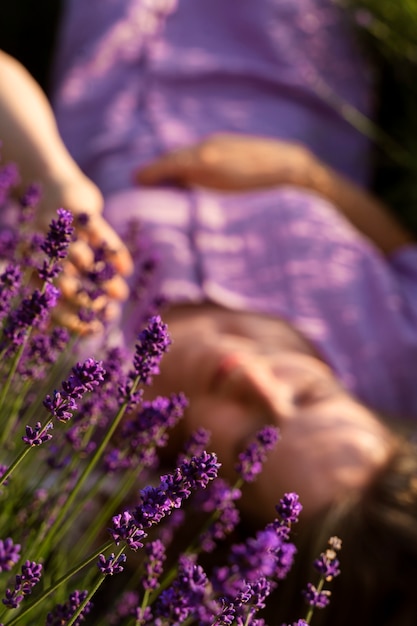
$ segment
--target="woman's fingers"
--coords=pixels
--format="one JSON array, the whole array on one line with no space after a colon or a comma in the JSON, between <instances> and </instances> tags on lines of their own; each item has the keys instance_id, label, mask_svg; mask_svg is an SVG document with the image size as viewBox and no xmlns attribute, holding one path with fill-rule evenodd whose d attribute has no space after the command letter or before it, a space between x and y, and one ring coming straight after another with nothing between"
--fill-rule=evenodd
<instances>
[{"instance_id":1,"label":"woman's fingers","mask_svg":"<svg viewBox=\"0 0 417 626\"><path fill-rule=\"evenodd\" d=\"M183 184L187 182L192 182L193 173L197 165L197 155L194 148L185 148L180 150L165 154L159 158L135 171L133 177L136 183L147 185L152 185L165 182L171 182Z\"/></svg>"},{"instance_id":2,"label":"woman's fingers","mask_svg":"<svg viewBox=\"0 0 417 626\"><path fill-rule=\"evenodd\" d=\"M133 270L133 262L130 254L127 248L121 239L107 221L100 215L100 214L88 215L88 218L84 221L82 216L79 216L76 222L77 237L82 242L87 244L93 248L104 247L107 259L123 277L131 274Z\"/></svg>"}]
</instances>

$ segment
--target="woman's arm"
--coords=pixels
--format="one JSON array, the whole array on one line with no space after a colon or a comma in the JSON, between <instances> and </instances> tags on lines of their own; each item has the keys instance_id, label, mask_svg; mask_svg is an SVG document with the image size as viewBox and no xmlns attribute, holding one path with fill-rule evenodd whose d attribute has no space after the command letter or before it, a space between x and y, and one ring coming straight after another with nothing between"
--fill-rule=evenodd
<instances>
[{"instance_id":1,"label":"woman's arm","mask_svg":"<svg viewBox=\"0 0 417 626\"><path fill-rule=\"evenodd\" d=\"M379 200L320 161L306 148L300 144L264 138L229 134L215 135L196 145L167 154L137 171L134 177L138 183L152 185L168 181L185 186L200 186L227 191L240 191L269 188L289 184L315 191L327 199L350 220L355 227L368 237L386 254L414 240L411 234L406 231L384 205Z\"/></svg>"},{"instance_id":2,"label":"woman's arm","mask_svg":"<svg viewBox=\"0 0 417 626\"><path fill-rule=\"evenodd\" d=\"M96 185L85 176L68 152L60 137L52 110L42 89L20 63L0 50L0 152L3 163L13 161L18 165L21 181L19 192L23 191L29 183L39 182L43 191L38 213L40 226L46 228L58 209L62 207L72 212L75 217L80 214L88 214L89 220L77 225L79 242L70 248L69 260L66 266L67 272L61 277L63 298L61 312L68 308L68 319L78 319L71 313L78 308L76 275L93 261L92 246L105 245L109 252L109 258L119 273L106 286L108 300L124 300L129 291L122 276L130 273L132 269L132 260L123 242L101 215L103 202L102 196Z\"/></svg>"}]
</instances>

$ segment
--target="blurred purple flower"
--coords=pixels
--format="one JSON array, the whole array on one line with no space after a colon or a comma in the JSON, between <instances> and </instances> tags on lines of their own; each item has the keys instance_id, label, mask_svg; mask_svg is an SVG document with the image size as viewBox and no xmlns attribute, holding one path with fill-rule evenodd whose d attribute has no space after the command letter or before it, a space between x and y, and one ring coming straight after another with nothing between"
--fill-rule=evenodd
<instances>
[{"instance_id":1,"label":"blurred purple flower","mask_svg":"<svg viewBox=\"0 0 417 626\"><path fill-rule=\"evenodd\" d=\"M331 592L327 590L318 591L316 587L311 583L307 583L307 588L303 591L303 595L306 601L311 607L324 608L329 604L330 600Z\"/></svg>"},{"instance_id":2,"label":"blurred purple flower","mask_svg":"<svg viewBox=\"0 0 417 626\"><path fill-rule=\"evenodd\" d=\"M246 449L239 454L236 469L237 473L247 482L253 482L257 475L262 471L262 467L267 457L267 453L275 447L279 437L279 432L277 428L272 426L266 426L257 433L254 441L250 442Z\"/></svg>"},{"instance_id":3,"label":"blurred purple flower","mask_svg":"<svg viewBox=\"0 0 417 626\"><path fill-rule=\"evenodd\" d=\"M72 225L73 219L72 214L68 211L62 208L57 211L58 218L51 220L48 232L41 246L42 251L52 260L66 258L69 245L73 239L74 229Z\"/></svg>"},{"instance_id":4,"label":"blurred purple flower","mask_svg":"<svg viewBox=\"0 0 417 626\"><path fill-rule=\"evenodd\" d=\"M30 595L34 586L40 582L43 567L42 564L27 560L22 566L21 570L21 574L16 575L15 580L15 585L13 589L7 588L5 596L2 601L4 605L11 609L17 608L24 598L26 596Z\"/></svg>"},{"instance_id":5,"label":"blurred purple flower","mask_svg":"<svg viewBox=\"0 0 417 626\"><path fill-rule=\"evenodd\" d=\"M303 507L299 501L299 495L293 492L284 494L275 509L282 520L288 523L297 523L298 519Z\"/></svg>"},{"instance_id":6,"label":"blurred purple flower","mask_svg":"<svg viewBox=\"0 0 417 626\"><path fill-rule=\"evenodd\" d=\"M163 355L168 349L171 342L166 325L162 321L160 316L155 316L150 319L146 328L140 332L135 347L135 354L133 360L133 364L134 370L131 374L132 378L139 378L140 382L147 385L151 383L153 376L159 373L159 364Z\"/></svg>"},{"instance_id":7,"label":"blurred purple flower","mask_svg":"<svg viewBox=\"0 0 417 626\"><path fill-rule=\"evenodd\" d=\"M161 540L157 539L145 545L145 550L147 557L144 565L145 573L142 579L142 585L145 590L154 590L158 588L159 584L159 579L163 572L163 564L166 558L165 547Z\"/></svg>"},{"instance_id":8,"label":"blurred purple flower","mask_svg":"<svg viewBox=\"0 0 417 626\"><path fill-rule=\"evenodd\" d=\"M20 551L21 547L20 544L15 544L11 538L8 538L4 540L0 540L0 572L6 571L10 571L20 558Z\"/></svg>"},{"instance_id":9,"label":"blurred purple flower","mask_svg":"<svg viewBox=\"0 0 417 626\"><path fill-rule=\"evenodd\" d=\"M70 594L68 601L63 604L58 604L47 616L45 626L61 626L69 621L74 615L78 609L85 600L88 594L88 591L80 591L76 590ZM84 616L90 612L92 607L91 602L88 602L80 615L74 622L74 626L79 626L84 620Z\"/></svg>"}]
</instances>

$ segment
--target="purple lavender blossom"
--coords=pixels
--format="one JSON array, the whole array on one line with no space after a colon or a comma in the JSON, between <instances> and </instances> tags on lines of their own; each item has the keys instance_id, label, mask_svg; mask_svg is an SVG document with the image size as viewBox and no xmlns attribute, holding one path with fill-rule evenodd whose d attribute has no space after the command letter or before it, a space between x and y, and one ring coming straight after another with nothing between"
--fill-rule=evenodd
<instances>
[{"instance_id":1,"label":"purple lavender blossom","mask_svg":"<svg viewBox=\"0 0 417 626\"><path fill-rule=\"evenodd\" d=\"M5 606L11 609L17 608L24 598L26 596L30 595L34 586L40 582L43 567L42 564L27 560L22 566L21 570L21 574L16 575L15 580L15 585L13 589L7 588L5 597L2 601Z\"/></svg>"},{"instance_id":2,"label":"purple lavender blossom","mask_svg":"<svg viewBox=\"0 0 417 626\"><path fill-rule=\"evenodd\" d=\"M125 618L133 615L135 610L138 605L140 601L139 594L135 591L125 591L117 602L114 610L108 617L108 623L112 626L118 626Z\"/></svg>"},{"instance_id":3,"label":"purple lavender blossom","mask_svg":"<svg viewBox=\"0 0 417 626\"><path fill-rule=\"evenodd\" d=\"M15 257L16 251L19 241L18 233L14 230L10 228L3 227L0 231L0 258L4 260L9 260ZM0 193L1 196L1 190Z\"/></svg>"},{"instance_id":4,"label":"purple lavender blossom","mask_svg":"<svg viewBox=\"0 0 417 626\"><path fill-rule=\"evenodd\" d=\"M187 484L191 489L202 488L206 488L210 481L217 477L218 472L220 465L217 460L217 456L213 453L208 453L204 451L198 456L195 456L181 464L179 468Z\"/></svg>"},{"instance_id":5,"label":"purple lavender blossom","mask_svg":"<svg viewBox=\"0 0 417 626\"><path fill-rule=\"evenodd\" d=\"M5 473L8 469L8 466L3 464L0 464L0 479L2 478ZM9 479L6 479L3 483L2 485L3 487L8 485L9 481Z\"/></svg>"},{"instance_id":6,"label":"purple lavender blossom","mask_svg":"<svg viewBox=\"0 0 417 626\"><path fill-rule=\"evenodd\" d=\"M277 428L272 426L267 426L262 429L256 434L256 438L248 446L243 452L239 454L236 469L237 473L247 482L253 482L257 475L262 471L262 467L267 457L267 453L276 445L279 436L279 432Z\"/></svg>"},{"instance_id":7,"label":"purple lavender blossom","mask_svg":"<svg viewBox=\"0 0 417 626\"><path fill-rule=\"evenodd\" d=\"M83 363L78 363L72 369L72 374L62 384L63 391L61 392L55 390L52 396L48 395L44 399L43 404L46 409L60 421L65 422L69 420L72 416L72 412L79 407L75 400L82 398L85 393L92 391L104 381L105 372L101 361L97 361L91 358L87 358Z\"/></svg>"},{"instance_id":8,"label":"purple lavender blossom","mask_svg":"<svg viewBox=\"0 0 417 626\"><path fill-rule=\"evenodd\" d=\"M4 540L0 540L0 572L6 571L10 571L20 558L20 551L21 547L20 544L15 544L11 538L8 538Z\"/></svg>"},{"instance_id":9,"label":"purple lavender blossom","mask_svg":"<svg viewBox=\"0 0 417 626\"><path fill-rule=\"evenodd\" d=\"M328 549L326 552L321 554L314 562L314 567L321 575L326 581L331 581L332 579L340 574L340 563L336 556L332 554L328 554L332 552Z\"/></svg>"},{"instance_id":10,"label":"purple lavender blossom","mask_svg":"<svg viewBox=\"0 0 417 626\"><path fill-rule=\"evenodd\" d=\"M46 396L43 402L44 407L57 419L62 422L66 422L73 417L73 411L79 407L73 398L55 390L54 391L52 397L49 395Z\"/></svg>"},{"instance_id":11,"label":"purple lavender blossom","mask_svg":"<svg viewBox=\"0 0 417 626\"><path fill-rule=\"evenodd\" d=\"M241 492L239 489L230 487L224 480L218 478L209 485L204 493L202 492L196 494L195 505L197 509L209 514L214 512L215 518L199 537L198 542L202 549L207 552L212 551L216 546L216 542L222 540L233 531L239 522L240 518L239 512L235 503L241 496Z\"/></svg>"},{"instance_id":12,"label":"purple lavender blossom","mask_svg":"<svg viewBox=\"0 0 417 626\"><path fill-rule=\"evenodd\" d=\"M307 583L307 588L303 591L303 595L306 601L311 607L324 608L329 604L331 593L329 590L325 590L319 591L311 582Z\"/></svg>"},{"instance_id":13,"label":"purple lavender blossom","mask_svg":"<svg viewBox=\"0 0 417 626\"><path fill-rule=\"evenodd\" d=\"M42 193L40 185L35 183L31 183L27 188L24 193L19 200L20 205L24 208L32 207L36 207L39 202L41 198Z\"/></svg>"},{"instance_id":14,"label":"purple lavender blossom","mask_svg":"<svg viewBox=\"0 0 417 626\"><path fill-rule=\"evenodd\" d=\"M65 258L67 255L68 247L73 239L74 229L72 225L73 219L72 214L68 211L62 208L57 211L58 218L54 219L50 222L49 229L41 248L49 258L49 259L54 260Z\"/></svg>"},{"instance_id":15,"label":"purple lavender blossom","mask_svg":"<svg viewBox=\"0 0 417 626\"><path fill-rule=\"evenodd\" d=\"M53 428L53 424L49 422L44 426L39 422L37 422L34 428L28 425L25 427L26 435L22 437L23 442L32 447L39 446L53 438L52 435L47 431Z\"/></svg>"},{"instance_id":16,"label":"purple lavender blossom","mask_svg":"<svg viewBox=\"0 0 417 626\"><path fill-rule=\"evenodd\" d=\"M74 615L88 595L88 591L80 591L76 590L70 594L68 601L63 604L58 604L47 616L45 626L61 626L69 621ZM79 626L85 619L85 615L89 613L92 607L91 602L88 602L82 611L79 617L74 621L74 626Z\"/></svg>"},{"instance_id":17,"label":"purple lavender blossom","mask_svg":"<svg viewBox=\"0 0 417 626\"><path fill-rule=\"evenodd\" d=\"M8 198L11 188L16 185L19 181L19 173L16 164L12 163L9 163L4 166L0 168L0 206L3 205Z\"/></svg>"},{"instance_id":18,"label":"purple lavender blossom","mask_svg":"<svg viewBox=\"0 0 417 626\"><path fill-rule=\"evenodd\" d=\"M37 326L48 317L50 310L56 306L59 294L59 290L51 284L47 284L43 293L37 289L32 292L31 296L23 299L19 307L15 310L11 311L6 321L4 329L4 334L11 344L16 347L22 344L29 328Z\"/></svg>"},{"instance_id":19,"label":"purple lavender blossom","mask_svg":"<svg viewBox=\"0 0 417 626\"><path fill-rule=\"evenodd\" d=\"M100 572L105 575L112 575L123 572L124 568L122 564L126 562L126 555L122 554L117 557L112 552L109 557L106 558L103 554L100 554L97 566Z\"/></svg>"},{"instance_id":20,"label":"purple lavender blossom","mask_svg":"<svg viewBox=\"0 0 417 626\"><path fill-rule=\"evenodd\" d=\"M140 333L135 346L135 353L133 361L134 370L132 373L132 378L138 378L141 383L148 385L152 382L152 377L159 373L159 364L163 355L168 349L171 341L167 331L167 325L163 323L160 316L155 316L150 319L147 327Z\"/></svg>"},{"instance_id":21,"label":"purple lavender blossom","mask_svg":"<svg viewBox=\"0 0 417 626\"><path fill-rule=\"evenodd\" d=\"M249 537L244 543L233 545L231 549L231 561L234 567L234 571L239 573L240 578L250 582L257 580L260 576L269 577L275 574L276 562L276 552L281 543L279 538L273 530L265 529L257 533L255 537Z\"/></svg>"},{"instance_id":22,"label":"purple lavender blossom","mask_svg":"<svg viewBox=\"0 0 417 626\"><path fill-rule=\"evenodd\" d=\"M124 455L119 450L111 449L106 457L106 465L114 470L137 466L148 467L155 466L157 459L156 448L164 447L168 441L167 429L173 428L182 416L187 403L185 396L181 394L172 394L169 398L159 397L149 402L143 402L141 408L124 421L121 431L121 441L127 448Z\"/></svg>"},{"instance_id":23,"label":"purple lavender blossom","mask_svg":"<svg viewBox=\"0 0 417 626\"><path fill-rule=\"evenodd\" d=\"M193 432L188 440L184 446L184 451L180 454L176 463L180 464L186 460L193 456L197 456L203 453L204 450L206 450L210 442L211 436L210 432L203 428L199 428Z\"/></svg>"},{"instance_id":24,"label":"purple lavender blossom","mask_svg":"<svg viewBox=\"0 0 417 626\"><path fill-rule=\"evenodd\" d=\"M136 523L139 528L147 528L158 523L175 509L180 507L183 501L189 497L192 490L199 488L205 488L210 480L216 478L219 466L216 455L204 452L200 457L193 457L175 469L173 473L161 476L160 485L156 487L148 486L140 491L141 502L132 512Z\"/></svg>"},{"instance_id":25,"label":"purple lavender blossom","mask_svg":"<svg viewBox=\"0 0 417 626\"><path fill-rule=\"evenodd\" d=\"M117 546L122 541L126 542L126 543L131 550L136 551L143 546L143 541L147 536L147 535L142 528L138 527L133 516L129 511L125 511L122 513L117 515L112 518L112 527L108 529L109 533Z\"/></svg>"},{"instance_id":26,"label":"purple lavender blossom","mask_svg":"<svg viewBox=\"0 0 417 626\"><path fill-rule=\"evenodd\" d=\"M11 301L18 291L21 283L21 272L20 267L13 263L9 263L3 272L0 277L0 319L2 319L9 313Z\"/></svg>"},{"instance_id":27,"label":"purple lavender blossom","mask_svg":"<svg viewBox=\"0 0 417 626\"><path fill-rule=\"evenodd\" d=\"M62 388L67 395L75 399L81 398L86 392L91 392L103 382L105 371L102 364L102 361L97 361L92 358L88 358L83 362L78 362L72 369L72 373L67 380L62 382Z\"/></svg>"},{"instance_id":28,"label":"purple lavender blossom","mask_svg":"<svg viewBox=\"0 0 417 626\"><path fill-rule=\"evenodd\" d=\"M159 596L155 606L155 617L168 618L174 623L181 624L189 617L198 614L198 609L202 606L208 584L208 579L202 567L195 563L195 559L189 556L182 555L179 559L177 577L170 587L164 590Z\"/></svg>"},{"instance_id":29,"label":"purple lavender blossom","mask_svg":"<svg viewBox=\"0 0 417 626\"><path fill-rule=\"evenodd\" d=\"M298 519L303 507L299 501L299 495L293 492L285 494L280 500L276 508L277 513L284 522L289 523L297 523Z\"/></svg>"},{"instance_id":30,"label":"purple lavender blossom","mask_svg":"<svg viewBox=\"0 0 417 626\"><path fill-rule=\"evenodd\" d=\"M163 564L166 558L165 547L161 541L158 539L148 543L145 547L145 551L147 556L144 567L145 569L145 573L142 579L142 585L145 590L156 590L159 586L159 579L163 572Z\"/></svg>"},{"instance_id":31,"label":"purple lavender blossom","mask_svg":"<svg viewBox=\"0 0 417 626\"><path fill-rule=\"evenodd\" d=\"M45 376L45 367L54 363L68 342L69 338L69 332L62 328L54 328L48 333L39 332L38 334L31 336L30 341L19 363L19 373L23 378L43 379Z\"/></svg>"},{"instance_id":32,"label":"purple lavender blossom","mask_svg":"<svg viewBox=\"0 0 417 626\"><path fill-rule=\"evenodd\" d=\"M288 541L281 541L278 548L275 552L276 558L276 562L275 577L279 580L285 579L289 572L292 567L294 561L294 557L297 551L296 546L292 543Z\"/></svg>"}]
</instances>

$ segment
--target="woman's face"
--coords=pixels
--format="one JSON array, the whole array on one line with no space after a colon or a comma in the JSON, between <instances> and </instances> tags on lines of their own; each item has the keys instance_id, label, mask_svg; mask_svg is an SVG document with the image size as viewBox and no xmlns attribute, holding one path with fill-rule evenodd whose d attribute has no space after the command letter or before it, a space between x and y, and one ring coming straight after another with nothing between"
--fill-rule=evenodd
<instances>
[{"instance_id":1,"label":"woman's face","mask_svg":"<svg viewBox=\"0 0 417 626\"><path fill-rule=\"evenodd\" d=\"M250 338L232 333L194 333L189 329L175 337L170 351L164 358L155 391L163 394L181 390L188 396L189 404L185 418L185 428L188 434L200 426L212 431L211 447L219 456L225 475L233 479L236 457L259 428L272 424L278 426L281 436L276 448L270 454L263 472L253 485L247 487L243 503L250 514L265 520L274 517L274 506L285 492L294 491L298 493L306 515L314 513L353 490L362 488L368 483L374 472L386 462L390 453L392 436L372 413L346 393L327 366L315 356L292 350L262 353L257 342Z\"/></svg>"}]
</instances>

